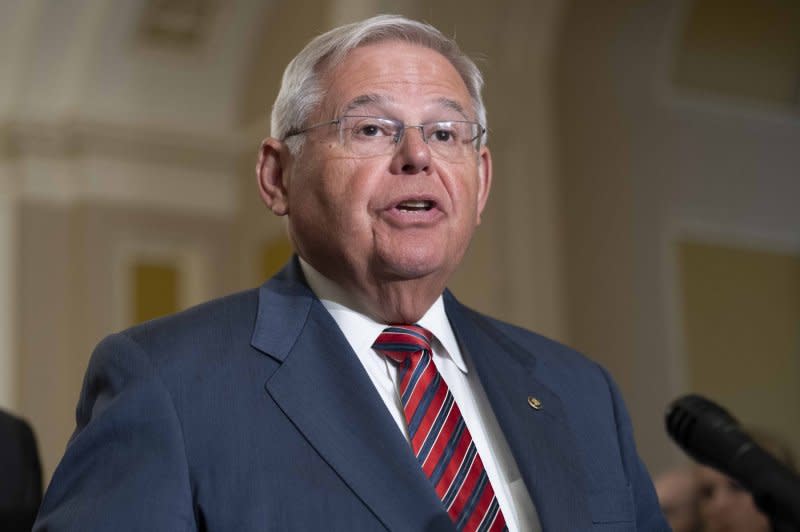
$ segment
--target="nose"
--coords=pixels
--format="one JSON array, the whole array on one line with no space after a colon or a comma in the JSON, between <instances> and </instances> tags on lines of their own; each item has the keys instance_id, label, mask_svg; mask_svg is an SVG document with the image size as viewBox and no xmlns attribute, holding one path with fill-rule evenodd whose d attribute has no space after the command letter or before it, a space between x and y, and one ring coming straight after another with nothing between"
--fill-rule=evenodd
<instances>
[{"instance_id":1,"label":"nose","mask_svg":"<svg viewBox=\"0 0 800 532\"><path fill-rule=\"evenodd\" d=\"M431 156L430 148L424 140L421 127L412 126L406 128L398 142L390 167L391 172L398 174L406 174L411 175L419 173L426 173L430 172Z\"/></svg>"}]
</instances>

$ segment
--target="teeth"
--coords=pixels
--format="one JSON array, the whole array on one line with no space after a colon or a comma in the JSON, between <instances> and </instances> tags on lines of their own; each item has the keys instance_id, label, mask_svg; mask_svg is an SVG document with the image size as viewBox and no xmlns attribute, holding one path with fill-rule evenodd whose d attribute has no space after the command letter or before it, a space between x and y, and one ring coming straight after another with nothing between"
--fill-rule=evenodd
<instances>
[{"instance_id":1,"label":"teeth","mask_svg":"<svg viewBox=\"0 0 800 532\"><path fill-rule=\"evenodd\" d=\"M404 210L426 210L432 208L432 202L425 200L411 200L402 202L397 207Z\"/></svg>"}]
</instances>

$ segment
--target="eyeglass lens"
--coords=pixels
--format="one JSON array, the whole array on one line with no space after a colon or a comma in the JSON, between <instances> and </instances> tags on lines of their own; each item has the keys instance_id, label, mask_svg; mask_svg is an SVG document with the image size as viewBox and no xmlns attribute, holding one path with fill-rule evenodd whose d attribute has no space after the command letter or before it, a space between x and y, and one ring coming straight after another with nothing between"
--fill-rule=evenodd
<instances>
[{"instance_id":1,"label":"eyeglass lens","mask_svg":"<svg viewBox=\"0 0 800 532\"><path fill-rule=\"evenodd\" d=\"M482 129L478 123L463 121L442 121L416 126L406 126L400 121L379 117L353 116L344 116L339 119L339 135L343 146L355 155L368 156L392 153L404 135L408 134L405 129L418 129L423 139L434 153L443 158L455 160L474 154L479 145Z\"/></svg>"}]
</instances>

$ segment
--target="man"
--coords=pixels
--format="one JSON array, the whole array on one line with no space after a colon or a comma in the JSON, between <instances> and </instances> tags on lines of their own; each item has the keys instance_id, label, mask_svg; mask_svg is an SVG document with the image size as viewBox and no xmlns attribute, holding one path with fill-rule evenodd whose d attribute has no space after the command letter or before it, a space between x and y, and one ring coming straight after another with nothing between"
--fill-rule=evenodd
<instances>
[{"instance_id":1,"label":"man","mask_svg":"<svg viewBox=\"0 0 800 532\"><path fill-rule=\"evenodd\" d=\"M90 364L77 413L78 427L45 498L37 523L41 530L504 530L666 530L649 478L635 451L628 417L613 383L601 368L561 345L463 308L445 288L467 247L487 199L491 183L491 155L486 145L480 71L451 41L429 26L390 15L335 29L313 40L288 66L273 110L272 135L262 143L257 169L261 197L274 214L285 217L297 257L264 286L114 335L99 345Z\"/></svg>"}]
</instances>

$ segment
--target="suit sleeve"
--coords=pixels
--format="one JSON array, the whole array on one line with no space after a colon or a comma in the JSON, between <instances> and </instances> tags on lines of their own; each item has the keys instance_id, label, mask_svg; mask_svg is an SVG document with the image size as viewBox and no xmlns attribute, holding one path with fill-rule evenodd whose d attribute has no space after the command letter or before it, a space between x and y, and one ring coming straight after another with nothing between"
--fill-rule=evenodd
<instances>
[{"instance_id":1,"label":"suit sleeve","mask_svg":"<svg viewBox=\"0 0 800 532\"><path fill-rule=\"evenodd\" d=\"M172 399L145 352L128 336L114 334L99 344L90 361L76 413L77 426L45 495L35 526L33 531L175 531L196 530L186 454L180 422Z\"/></svg>"},{"instance_id":2,"label":"suit sleeve","mask_svg":"<svg viewBox=\"0 0 800 532\"><path fill-rule=\"evenodd\" d=\"M667 531L671 530L664 517L659 505L650 475L641 460L635 446L632 424L620 392L613 380L605 369L601 367L612 397L616 421L618 438L624 467L630 486L636 513L636 529L650 531Z\"/></svg>"}]
</instances>

